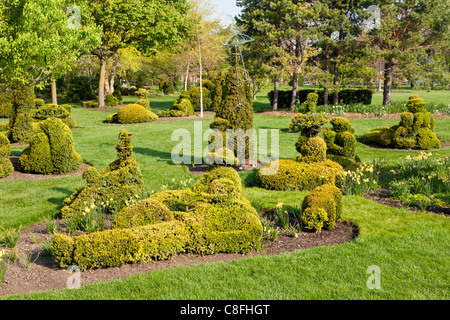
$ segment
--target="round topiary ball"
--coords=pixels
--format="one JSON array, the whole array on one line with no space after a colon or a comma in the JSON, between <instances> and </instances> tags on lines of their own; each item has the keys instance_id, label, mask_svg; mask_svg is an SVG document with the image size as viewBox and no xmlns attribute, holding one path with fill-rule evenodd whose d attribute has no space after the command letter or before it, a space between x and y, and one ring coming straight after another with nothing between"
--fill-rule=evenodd
<instances>
[{"instance_id":1,"label":"round topiary ball","mask_svg":"<svg viewBox=\"0 0 450 320\"><path fill-rule=\"evenodd\" d=\"M125 124L139 123L152 122L157 120L158 116L144 107L138 104L129 104L118 111L117 117L118 123Z\"/></svg>"},{"instance_id":2,"label":"round topiary ball","mask_svg":"<svg viewBox=\"0 0 450 320\"><path fill-rule=\"evenodd\" d=\"M302 155L302 161L310 163L311 162L322 162L326 160L326 155L327 147L326 143L322 138L318 136L307 138L306 142L301 144L298 149Z\"/></svg>"}]
</instances>

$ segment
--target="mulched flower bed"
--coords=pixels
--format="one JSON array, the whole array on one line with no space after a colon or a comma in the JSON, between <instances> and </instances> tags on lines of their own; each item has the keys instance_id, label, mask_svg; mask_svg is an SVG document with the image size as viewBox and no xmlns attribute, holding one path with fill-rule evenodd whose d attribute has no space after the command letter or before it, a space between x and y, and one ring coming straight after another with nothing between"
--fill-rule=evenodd
<instances>
[{"instance_id":1,"label":"mulched flower bed","mask_svg":"<svg viewBox=\"0 0 450 320\"><path fill-rule=\"evenodd\" d=\"M92 283L120 279L139 273L146 273L161 269L172 268L219 262L226 262L237 259L261 256L266 256L321 246L326 246L349 242L357 236L357 228L344 221L337 224L333 230L322 230L318 232L313 232L306 230L294 236L285 231L281 231L277 239L273 242L266 242L259 252L254 251L247 254L228 254L224 253L203 256L197 254L185 253L177 255L168 260L136 264L127 264L120 267L90 270L81 273L81 286ZM21 230L17 248L18 255L22 260L18 258L14 263L9 261L6 272L4 282L0 287L0 296L67 288L67 281L70 276L66 269L62 269L52 258L45 257L41 243L51 241L52 237L48 232L45 223L41 222ZM29 254L32 264L27 268L22 259ZM64 231L65 227L62 220L58 220L58 230Z\"/></svg>"}]
</instances>

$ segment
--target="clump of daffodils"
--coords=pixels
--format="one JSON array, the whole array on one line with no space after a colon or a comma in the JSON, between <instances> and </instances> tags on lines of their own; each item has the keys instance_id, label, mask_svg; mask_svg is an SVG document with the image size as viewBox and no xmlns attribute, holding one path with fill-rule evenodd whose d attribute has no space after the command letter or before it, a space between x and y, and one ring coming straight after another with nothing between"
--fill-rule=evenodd
<instances>
[{"instance_id":1,"label":"clump of daffodils","mask_svg":"<svg viewBox=\"0 0 450 320\"><path fill-rule=\"evenodd\" d=\"M343 179L343 189L346 194L353 195L358 195L362 196L365 192L369 192L378 188L379 188L378 179L378 173L374 171L374 167L372 164L363 163L354 171L344 171L342 175Z\"/></svg>"}]
</instances>

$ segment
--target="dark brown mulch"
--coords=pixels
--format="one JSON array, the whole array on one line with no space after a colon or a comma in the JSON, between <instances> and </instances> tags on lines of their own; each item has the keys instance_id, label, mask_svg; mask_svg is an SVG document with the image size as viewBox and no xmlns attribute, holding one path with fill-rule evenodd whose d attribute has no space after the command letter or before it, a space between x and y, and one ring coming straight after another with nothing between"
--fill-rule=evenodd
<instances>
[{"instance_id":1,"label":"dark brown mulch","mask_svg":"<svg viewBox=\"0 0 450 320\"><path fill-rule=\"evenodd\" d=\"M177 255L168 260L136 264L127 264L119 267L89 270L81 273L81 286L92 283L120 279L139 273L146 273L161 269L219 262L226 262L237 259L261 256L266 256L321 246L326 246L349 242L357 236L357 228L345 221L339 223L334 229L315 232L306 230L294 236L285 231L280 233L275 242L266 242L258 252L254 251L247 254L229 254L223 253L203 256L197 254L185 253ZM0 296L67 288L67 281L70 276L65 269L60 268L58 264L51 258L45 257L41 243L51 241L52 237L47 231L45 223L42 222L21 230L17 248L17 256L22 258L8 264L4 282L0 287ZM22 257L31 254L31 265L27 269ZM64 232L64 224L62 220L58 220L58 230ZM10 253L12 249L7 249Z\"/></svg>"},{"instance_id":2,"label":"dark brown mulch","mask_svg":"<svg viewBox=\"0 0 450 320\"><path fill-rule=\"evenodd\" d=\"M423 211L419 207L415 206L408 206L402 203L402 201L391 198L390 193L390 189L383 188L378 191L372 191L364 195L365 198L376 201L385 205L395 208L404 208L413 211ZM450 207L434 206L429 206L425 212L428 213L441 214L447 217L450 217Z\"/></svg>"},{"instance_id":3,"label":"dark brown mulch","mask_svg":"<svg viewBox=\"0 0 450 320\"><path fill-rule=\"evenodd\" d=\"M4 178L0 178L0 182L3 181L22 179L23 180L37 180L51 178L58 178L74 176L80 176L83 172L87 168L91 165L83 163L78 171L67 174L50 174L46 175L42 174L37 174L25 173L18 171L18 164L19 156L10 156L9 158L13 165L14 170L10 176Z\"/></svg>"}]
</instances>

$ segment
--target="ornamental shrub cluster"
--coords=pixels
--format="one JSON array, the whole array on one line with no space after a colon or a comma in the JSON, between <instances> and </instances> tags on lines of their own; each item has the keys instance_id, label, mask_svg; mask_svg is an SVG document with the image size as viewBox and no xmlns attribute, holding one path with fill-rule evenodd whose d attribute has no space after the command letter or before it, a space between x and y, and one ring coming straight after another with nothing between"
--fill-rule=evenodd
<instances>
[{"instance_id":1,"label":"ornamental shrub cluster","mask_svg":"<svg viewBox=\"0 0 450 320\"><path fill-rule=\"evenodd\" d=\"M158 116L154 113L141 105L137 104L130 104L123 107L116 113L111 114L107 118L107 122L110 123L130 124L139 123L143 123L152 122L158 120Z\"/></svg>"},{"instance_id":2,"label":"ornamental shrub cluster","mask_svg":"<svg viewBox=\"0 0 450 320\"><path fill-rule=\"evenodd\" d=\"M81 167L82 161L81 157L74 149L74 144L72 134L70 128L66 125L58 118L49 118L39 123L39 127L35 132L30 140L30 144L22 153L19 159L19 171L28 173L51 174L66 174L76 171Z\"/></svg>"},{"instance_id":3,"label":"ornamental shrub cluster","mask_svg":"<svg viewBox=\"0 0 450 320\"><path fill-rule=\"evenodd\" d=\"M7 137L7 136L2 133L0 133L0 178L8 177L13 171L14 169L12 164L8 157L10 155L11 149L10 143Z\"/></svg>"},{"instance_id":4,"label":"ornamental shrub cluster","mask_svg":"<svg viewBox=\"0 0 450 320\"><path fill-rule=\"evenodd\" d=\"M63 218L72 218L82 214L92 204L97 208L104 208L106 213L115 213L120 211L130 199L136 199L140 197L144 190L144 183L139 164L136 160L131 157L133 153L132 149L131 136L126 130L121 130L116 148L118 158L100 171L93 167L86 169L83 173L82 177L86 182L86 186L76 192L64 200L64 205L61 211Z\"/></svg>"},{"instance_id":5,"label":"ornamental shrub cluster","mask_svg":"<svg viewBox=\"0 0 450 320\"><path fill-rule=\"evenodd\" d=\"M68 102L78 102L88 100L96 100L97 98L92 88L91 84L93 79L85 76L81 76L77 77L70 79L67 85L67 89L65 93L66 98Z\"/></svg>"},{"instance_id":6,"label":"ornamental shrub cluster","mask_svg":"<svg viewBox=\"0 0 450 320\"><path fill-rule=\"evenodd\" d=\"M105 105L107 106L114 107L118 105L119 104L119 100L112 94L107 94L104 99L105 99Z\"/></svg>"},{"instance_id":7,"label":"ornamental shrub cluster","mask_svg":"<svg viewBox=\"0 0 450 320\"><path fill-rule=\"evenodd\" d=\"M173 105L170 109L162 111L160 116L167 117L183 117L190 116L195 114L190 98L190 94L189 91L187 91L183 90L180 95L178 99L174 101Z\"/></svg>"},{"instance_id":8,"label":"ornamental shrub cluster","mask_svg":"<svg viewBox=\"0 0 450 320\"><path fill-rule=\"evenodd\" d=\"M52 241L52 248L56 261L63 267L73 264L83 269L119 266L123 264L165 259L182 252L191 252L203 254L212 254L220 252L239 252L246 253L260 245L263 229L257 213L248 200L242 197L242 189L240 177L234 169L223 167L209 169L204 175L192 188L181 190L173 190L160 192L124 208L115 217L111 229L73 237L57 234Z\"/></svg>"},{"instance_id":9,"label":"ornamental shrub cluster","mask_svg":"<svg viewBox=\"0 0 450 320\"><path fill-rule=\"evenodd\" d=\"M321 230L322 228L331 229L335 227L337 222L341 221L342 205L342 195L340 189L332 184L323 184L325 185L318 186L307 195L305 197L302 203L302 222L308 227L315 230Z\"/></svg>"},{"instance_id":10,"label":"ornamental shrub cluster","mask_svg":"<svg viewBox=\"0 0 450 320\"><path fill-rule=\"evenodd\" d=\"M354 134L355 130L352 126L349 120L341 117L336 117L331 120L332 130L328 128L323 131L325 140L327 147L327 158L340 164L345 169L361 161L359 157L358 157L356 152L357 144L356 138Z\"/></svg>"},{"instance_id":11,"label":"ornamental shrub cluster","mask_svg":"<svg viewBox=\"0 0 450 320\"><path fill-rule=\"evenodd\" d=\"M401 116L401 120L399 124L394 126L388 126L374 129L365 133L362 138L362 141L367 144L374 144L390 148L413 149L420 149L425 150L437 148L441 146L440 142L434 133L435 121L433 117L425 108L426 103L417 95L411 95L407 104L408 112L403 112Z\"/></svg>"},{"instance_id":12,"label":"ornamental shrub cluster","mask_svg":"<svg viewBox=\"0 0 450 320\"><path fill-rule=\"evenodd\" d=\"M0 118L8 118L10 115L12 111L13 103L13 97L12 92L8 91L4 92L1 92L4 90L4 86L0 85Z\"/></svg>"}]
</instances>

